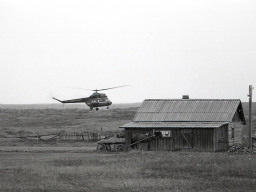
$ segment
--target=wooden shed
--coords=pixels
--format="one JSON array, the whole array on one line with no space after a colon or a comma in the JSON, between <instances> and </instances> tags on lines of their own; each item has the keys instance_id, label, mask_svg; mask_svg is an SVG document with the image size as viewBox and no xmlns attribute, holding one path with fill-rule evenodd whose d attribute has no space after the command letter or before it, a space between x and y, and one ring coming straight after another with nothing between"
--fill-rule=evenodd
<instances>
[{"instance_id":1,"label":"wooden shed","mask_svg":"<svg viewBox=\"0 0 256 192\"><path fill-rule=\"evenodd\" d=\"M148 99L143 102L142 105L134 117L133 121L120 127L125 129L125 136L128 144L131 144L133 135L140 133L144 134L159 135L153 139L151 139L146 143L141 143L139 147L145 150L177 150L200 151L220 151L227 150L229 145L237 144L242 142L242 131L245 120L242 105L240 100L220 99L222 100L210 99L168 99L163 100L157 99Z\"/></svg>"}]
</instances>

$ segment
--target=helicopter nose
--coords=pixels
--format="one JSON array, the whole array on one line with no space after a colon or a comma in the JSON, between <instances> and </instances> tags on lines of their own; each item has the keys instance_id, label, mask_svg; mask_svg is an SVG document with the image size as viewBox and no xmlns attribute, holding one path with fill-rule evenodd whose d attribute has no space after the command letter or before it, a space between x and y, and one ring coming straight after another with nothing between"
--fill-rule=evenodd
<instances>
[{"instance_id":1,"label":"helicopter nose","mask_svg":"<svg viewBox=\"0 0 256 192\"><path fill-rule=\"evenodd\" d=\"M109 100L108 105L111 105L113 103L110 101Z\"/></svg>"}]
</instances>

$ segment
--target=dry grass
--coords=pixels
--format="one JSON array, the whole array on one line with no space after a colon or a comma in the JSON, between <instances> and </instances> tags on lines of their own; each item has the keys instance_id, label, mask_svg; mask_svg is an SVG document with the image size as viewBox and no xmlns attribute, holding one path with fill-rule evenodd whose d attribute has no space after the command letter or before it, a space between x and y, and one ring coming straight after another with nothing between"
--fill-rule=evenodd
<instances>
[{"instance_id":1,"label":"dry grass","mask_svg":"<svg viewBox=\"0 0 256 192\"><path fill-rule=\"evenodd\" d=\"M45 131L52 132L60 130L71 131L100 131L101 127L109 131L112 130L118 130L119 126L132 120L138 108L129 108L127 109L121 109L101 110L97 112L83 109L67 109L63 110L53 109L23 109L0 109L0 130L3 130L6 134L11 135L14 133L24 132L24 133Z\"/></svg>"},{"instance_id":2,"label":"dry grass","mask_svg":"<svg viewBox=\"0 0 256 192\"><path fill-rule=\"evenodd\" d=\"M146 152L131 151L127 153L120 153L100 154L95 152L77 153L0 153L1 162L0 165L0 191L255 191L256 185L256 156L247 154L238 155L234 155L226 153L212 153Z\"/></svg>"}]
</instances>

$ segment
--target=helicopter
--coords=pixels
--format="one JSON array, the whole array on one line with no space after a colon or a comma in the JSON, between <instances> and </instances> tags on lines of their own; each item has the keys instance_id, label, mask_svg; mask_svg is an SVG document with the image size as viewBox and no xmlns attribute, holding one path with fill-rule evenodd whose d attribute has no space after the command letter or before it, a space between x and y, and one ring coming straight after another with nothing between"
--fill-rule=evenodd
<instances>
[{"instance_id":1,"label":"helicopter","mask_svg":"<svg viewBox=\"0 0 256 192\"><path fill-rule=\"evenodd\" d=\"M94 109L95 107L97 112L99 109L99 107L103 107L107 106L107 109L109 109L109 107L112 103L108 98L106 94L104 93L99 93L97 92L101 91L118 88L129 86L130 85L124 85L122 86L114 87L102 89L98 89L92 90L90 91L94 91L94 93L88 97L75 99L67 100L60 100L54 97L51 98L55 100L56 100L64 104L67 103L84 103L91 108L89 109L92 110ZM85 90L89 90L87 89L82 89Z\"/></svg>"}]
</instances>

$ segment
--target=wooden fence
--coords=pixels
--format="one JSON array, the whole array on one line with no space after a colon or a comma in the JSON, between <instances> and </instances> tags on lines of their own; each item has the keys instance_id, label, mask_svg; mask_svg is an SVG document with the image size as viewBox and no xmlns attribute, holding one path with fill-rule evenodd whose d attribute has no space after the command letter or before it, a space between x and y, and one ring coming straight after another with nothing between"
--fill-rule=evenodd
<instances>
[{"instance_id":1,"label":"wooden fence","mask_svg":"<svg viewBox=\"0 0 256 192\"><path fill-rule=\"evenodd\" d=\"M98 141L100 139L100 135L96 132L75 132L69 133L63 132L65 133L60 133L58 139L64 141Z\"/></svg>"}]
</instances>

